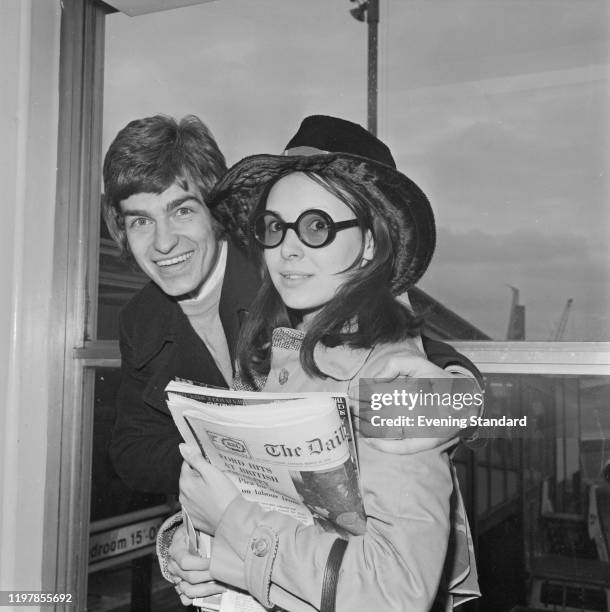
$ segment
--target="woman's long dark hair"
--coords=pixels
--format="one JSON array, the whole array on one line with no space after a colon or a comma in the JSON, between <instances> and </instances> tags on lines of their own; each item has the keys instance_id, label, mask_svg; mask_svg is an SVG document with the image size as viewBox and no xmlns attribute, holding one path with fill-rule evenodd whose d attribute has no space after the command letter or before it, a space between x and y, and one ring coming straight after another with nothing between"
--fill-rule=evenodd
<instances>
[{"instance_id":1,"label":"woman's long dark hair","mask_svg":"<svg viewBox=\"0 0 610 612\"><path fill-rule=\"evenodd\" d=\"M361 266L364 241L357 259L344 271L348 276L335 295L315 316L306 331L300 351L301 364L308 375L323 378L324 374L318 369L313 356L314 348L318 342L328 347L347 345L354 348L370 348L379 343L396 342L417 334L422 322L409 308L392 295L390 285L394 264L394 248L386 220L378 211L390 203L370 202L370 194L356 182L330 168L304 173L351 209L360 223L363 239L367 230L371 232L374 242L373 259ZM258 258L262 269L263 281L241 331L238 347L238 361L242 377L253 385L255 376L266 376L270 368L272 330L278 326L296 327L303 315L286 307L271 280L262 256L262 249L254 247L253 255ZM293 170L279 174L266 188L253 214L265 208L268 194L274 183Z\"/></svg>"}]
</instances>

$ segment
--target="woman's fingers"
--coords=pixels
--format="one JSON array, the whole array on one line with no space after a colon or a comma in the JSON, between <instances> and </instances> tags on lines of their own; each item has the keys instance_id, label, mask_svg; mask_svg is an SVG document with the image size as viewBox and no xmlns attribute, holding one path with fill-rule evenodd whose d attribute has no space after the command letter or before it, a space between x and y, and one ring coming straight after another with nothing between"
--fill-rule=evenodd
<instances>
[{"instance_id":1,"label":"woman's fingers","mask_svg":"<svg viewBox=\"0 0 610 612\"><path fill-rule=\"evenodd\" d=\"M191 554L187 552L179 551L175 553L170 549L170 558L168 562L168 568L174 573L172 569L173 567L178 568L183 571L203 571L209 569L210 561L209 557L202 557L198 555Z\"/></svg>"},{"instance_id":2,"label":"woman's fingers","mask_svg":"<svg viewBox=\"0 0 610 612\"><path fill-rule=\"evenodd\" d=\"M193 602L193 600L189 598L185 595L179 593L179 591L177 591L179 595L180 600L183 606L190 606Z\"/></svg>"},{"instance_id":3,"label":"woman's fingers","mask_svg":"<svg viewBox=\"0 0 610 612\"><path fill-rule=\"evenodd\" d=\"M224 585L208 579L205 581L192 583L177 577L174 588L179 596L183 605L191 605L194 599L195 599L224 593L227 589Z\"/></svg>"},{"instance_id":4,"label":"woman's fingers","mask_svg":"<svg viewBox=\"0 0 610 612\"><path fill-rule=\"evenodd\" d=\"M203 457L199 451L195 451L182 442L179 446L180 451L185 461L190 467L194 471L200 475L201 477L205 479L206 474L209 473L211 466Z\"/></svg>"},{"instance_id":5,"label":"woman's fingers","mask_svg":"<svg viewBox=\"0 0 610 612\"><path fill-rule=\"evenodd\" d=\"M181 595L185 596L192 600L198 598L223 593L228 589L223 585L212 581L196 584L191 584L185 581L177 585Z\"/></svg>"},{"instance_id":6,"label":"woman's fingers","mask_svg":"<svg viewBox=\"0 0 610 612\"><path fill-rule=\"evenodd\" d=\"M187 571L196 570L200 571L209 569L210 561L209 557L203 557L197 554L191 554L188 549L186 538L186 530L183 523L176 531L173 536L169 549L168 567L171 573L176 573L173 569L179 569Z\"/></svg>"},{"instance_id":7,"label":"woman's fingers","mask_svg":"<svg viewBox=\"0 0 610 612\"><path fill-rule=\"evenodd\" d=\"M199 571L187 571L182 569L178 566L176 564L168 563L168 571L176 578L175 583L179 580L192 584L197 584L211 581L212 579L209 570Z\"/></svg>"},{"instance_id":8,"label":"woman's fingers","mask_svg":"<svg viewBox=\"0 0 610 612\"><path fill-rule=\"evenodd\" d=\"M189 553L186 544L185 531L183 524L176 531L173 537L169 550L169 557L167 563L167 570L173 577L174 585L185 584L197 585L197 584L210 582L212 579L209 572L210 562L209 557L204 557ZM184 589L179 592L184 593Z\"/></svg>"},{"instance_id":9,"label":"woman's fingers","mask_svg":"<svg viewBox=\"0 0 610 612\"><path fill-rule=\"evenodd\" d=\"M227 590L225 586L214 581L213 580L208 569L203 570L195 569L186 569L190 567L197 567L204 565L209 568L209 558L202 558L191 555L184 555L181 559L179 564L173 557L168 561L167 568L174 578L175 589L179 596L183 605L190 605L194 599L222 593Z\"/></svg>"}]
</instances>

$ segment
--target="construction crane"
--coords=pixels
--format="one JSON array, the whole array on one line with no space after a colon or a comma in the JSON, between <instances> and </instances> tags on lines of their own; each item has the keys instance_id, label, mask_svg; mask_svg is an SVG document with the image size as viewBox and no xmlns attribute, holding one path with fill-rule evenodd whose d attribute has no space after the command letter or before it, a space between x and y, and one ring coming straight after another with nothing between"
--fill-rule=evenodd
<instances>
[{"instance_id":1,"label":"construction crane","mask_svg":"<svg viewBox=\"0 0 610 612\"><path fill-rule=\"evenodd\" d=\"M570 311L571 307L572 307L573 299L569 298L566 303L555 331L554 334L552 334L550 339L554 341L559 341L563 339L565 332Z\"/></svg>"},{"instance_id":2,"label":"construction crane","mask_svg":"<svg viewBox=\"0 0 610 612\"><path fill-rule=\"evenodd\" d=\"M519 289L510 285L506 285L512 290L512 302L509 317L509 321L506 339L509 340L525 340L525 307L526 306L519 304Z\"/></svg>"}]
</instances>

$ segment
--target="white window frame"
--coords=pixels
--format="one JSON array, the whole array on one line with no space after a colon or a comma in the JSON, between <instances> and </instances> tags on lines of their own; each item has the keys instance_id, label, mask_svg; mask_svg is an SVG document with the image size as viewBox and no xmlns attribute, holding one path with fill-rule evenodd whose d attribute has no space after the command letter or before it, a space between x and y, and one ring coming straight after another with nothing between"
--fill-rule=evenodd
<instances>
[{"instance_id":1,"label":"white window frame","mask_svg":"<svg viewBox=\"0 0 610 612\"><path fill-rule=\"evenodd\" d=\"M465 341L449 342L459 351L468 357L485 373L537 374L560 375L610 375L610 342L570 342L484 341L471 342Z\"/></svg>"}]
</instances>

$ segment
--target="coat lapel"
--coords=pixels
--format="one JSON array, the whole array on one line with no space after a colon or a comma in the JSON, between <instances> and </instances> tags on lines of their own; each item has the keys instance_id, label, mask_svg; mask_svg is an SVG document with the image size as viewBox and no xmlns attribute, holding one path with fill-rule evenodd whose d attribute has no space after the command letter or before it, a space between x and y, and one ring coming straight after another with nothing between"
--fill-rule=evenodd
<instances>
[{"instance_id":1,"label":"coat lapel","mask_svg":"<svg viewBox=\"0 0 610 612\"><path fill-rule=\"evenodd\" d=\"M130 343L133 351L133 365L138 369L144 366L160 352L166 343L175 341L176 318L178 314L179 308L174 300L168 296L155 284L150 282L137 297L138 301L136 311L138 317L134 317L132 334L130 339Z\"/></svg>"},{"instance_id":2,"label":"coat lapel","mask_svg":"<svg viewBox=\"0 0 610 612\"><path fill-rule=\"evenodd\" d=\"M152 370L152 374L143 392L144 401L155 408L164 412L168 412L165 399L165 388L169 382L175 378L181 378L200 382L217 387L227 387L227 383L217 366L207 347L195 332L187 318L178 305L174 304L171 333L165 337L169 338L144 367L148 367Z\"/></svg>"},{"instance_id":3,"label":"coat lapel","mask_svg":"<svg viewBox=\"0 0 610 612\"><path fill-rule=\"evenodd\" d=\"M247 259L244 253L229 241L228 248L227 261L219 307L220 315L233 366L236 358L236 349L240 328L247 314L253 300L260 285L260 280L258 272L251 260Z\"/></svg>"}]
</instances>

